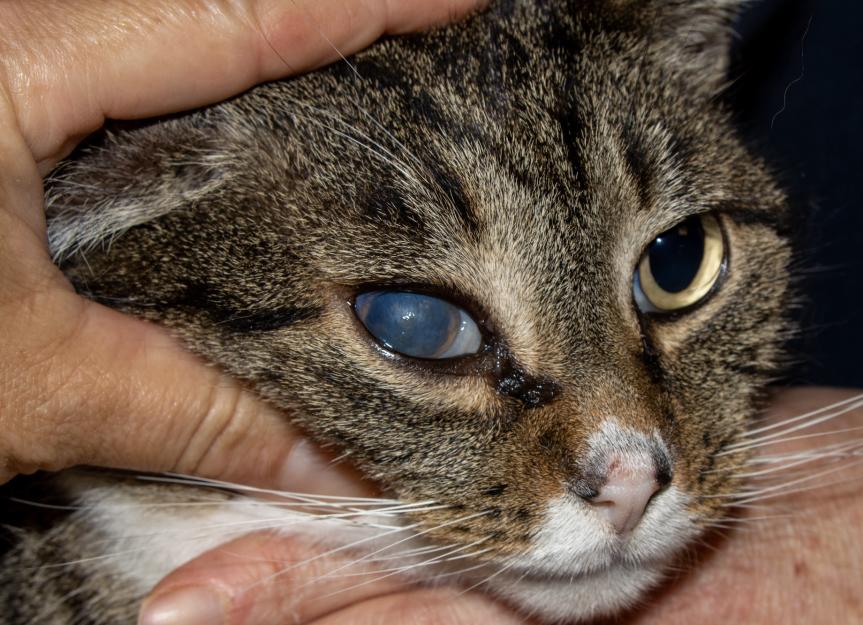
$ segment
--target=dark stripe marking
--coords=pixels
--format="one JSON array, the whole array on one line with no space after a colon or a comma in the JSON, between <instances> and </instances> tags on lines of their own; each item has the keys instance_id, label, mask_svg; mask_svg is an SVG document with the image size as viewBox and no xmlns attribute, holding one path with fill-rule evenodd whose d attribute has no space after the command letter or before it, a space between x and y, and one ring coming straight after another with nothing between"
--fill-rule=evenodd
<instances>
[{"instance_id":1,"label":"dark stripe marking","mask_svg":"<svg viewBox=\"0 0 863 625\"><path fill-rule=\"evenodd\" d=\"M222 309L206 310L211 317L217 318L217 323L238 332L256 332L276 330L290 326L298 322L310 320L318 317L321 313L320 309L299 307L285 307L271 310L257 311L249 313L240 313Z\"/></svg>"},{"instance_id":2,"label":"dark stripe marking","mask_svg":"<svg viewBox=\"0 0 863 625\"><path fill-rule=\"evenodd\" d=\"M472 235L477 235L481 229L481 225L477 216L474 212L459 178L440 163L427 163L426 166L439 191L443 193L450 201L450 207L463 225L466 231Z\"/></svg>"},{"instance_id":3,"label":"dark stripe marking","mask_svg":"<svg viewBox=\"0 0 863 625\"><path fill-rule=\"evenodd\" d=\"M199 283L189 284L183 295L175 300L161 304L160 308L164 309L188 307L198 310L205 314L216 324L237 332L258 332L275 330L290 326L298 322L310 320L319 317L322 312L320 308L297 306L284 306L263 310L243 310L231 307L219 301L221 297L215 292L212 285Z\"/></svg>"},{"instance_id":4,"label":"dark stripe marking","mask_svg":"<svg viewBox=\"0 0 863 625\"><path fill-rule=\"evenodd\" d=\"M631 123L626 123L622 130L622 139L624 143L624 149L623 156L634 183L641 207L646 208L652 204L654 180L654 168L649 155L640 141Z\"/></svg>"}]
</instances>

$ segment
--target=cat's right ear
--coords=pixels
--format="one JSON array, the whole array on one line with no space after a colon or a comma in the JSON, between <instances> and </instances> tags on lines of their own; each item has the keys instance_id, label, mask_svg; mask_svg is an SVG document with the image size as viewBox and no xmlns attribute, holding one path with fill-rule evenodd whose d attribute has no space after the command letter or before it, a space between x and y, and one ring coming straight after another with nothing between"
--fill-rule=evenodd
<instances>
[{"instance_id":1,"label":"cat's right ear","mask_svg":"<svg viewBox=\"0 0 863 625\"><path fill-rule=\"evenodd\" d=\"M52 257L59 265L77 253L108 244L129 229L146 223L191 204L225 184L229 171L225 139L211 130L197 128L195 124L179 118L159 125L135 122L114 124L125 129L122 133L104 130L94 135L73 159L63 163L44 180L49 247Z\"/></svg>"}]
</instances>

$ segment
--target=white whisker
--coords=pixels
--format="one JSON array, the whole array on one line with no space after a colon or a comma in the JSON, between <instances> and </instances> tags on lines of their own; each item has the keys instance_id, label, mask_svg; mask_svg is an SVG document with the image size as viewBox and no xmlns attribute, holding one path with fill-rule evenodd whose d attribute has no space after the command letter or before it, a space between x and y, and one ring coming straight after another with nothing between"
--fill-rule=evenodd
<instances>
[{"instance_id":1,"label":"white whisker","mask_svg":"<svg viewBox=\"0 0 863 625\"><path fill-rule=\"evenodd\" d=\"M831 449L817 450L786 455L780 459L773 459L768 462L772 465L760 470L739 473L733 476L734 479L759 479L779 473L784 475L792 473L791 469L799 468L818 463L833 463L859 456L863 453L863 448L860 443L856 442L838 444L834 446L826 446Z\"/></svg>"},{"instance_id":2,"label":"white whisker","mask_svg":"<svg viewBox=\"0 0 863 625\"><path fill-rule=\"evenodd\" d=\"M787 490L789 487L819 479L829 475L843 471L858 465L863 464L863 459L837 467L832 468L783 483L751 491L743 495L737 494L729 495L728 498L741 497L741 501L739 503L743 504L795 493L803 492L818 488L825 488L826 484L816 484L805 489ZM850 481L861 478L852 478ZM733 506L733 503L726 505Z\"/></svg>"},{"instance_id":3,"label":"white whisker","mask_svg":"<svg viewBox=\"0 0 863 625\"><path fill-rule=\"evenodd\" d=\"M231 482L193 476L188 476L180 474L167 473L162 476L156 475L139 475L135 478L144 481L154 481L162 483L174 483L184 485L212 487L231 491L250 492L258 494L266 494L284 498L297 498L303 501L324 500L352 502L375 502L385 505L403 505L400 501L392 499L309 494L255 487ZM431 501L419 503L436 503Z\"/></svg>"},{"instance_id":4,"label":"white whisker","mask_svg":"<svg viewBox=\"0 0 863 625\"><path fill-rule=\"evenodd\" d=\"M417 568L430 566L448 561L447 554L458 553L484 542L488 538L485 538L469 544L453 548L451 544L447 548L451 550L443 555L436 556L427 560L389 569L372 571L334 576L329 573L319 577L301 586L301 588L318 582L323 579L335 577L367 576L365 575L383 573L371 579L338 590L321 597L321 599L331 597L341 593L357 589L409 571Z\"/></svg>"},{"instance_id":5,"label":"white whisker","mask_svg":"<svg viewBox=\"0 0 863 625\"><path fill-rule=\"evenodd\" d=\"M517 560L517 556L513 556L508 562L499 568L499 570L480 581L462 590L458 595L463 595L481 586L486 584L516 564Z\"/></svg>"},{"instance_id":6,"label":"white whisker","mask_svg":"<svg viewBox=\"0 0 863 625\"><path fill-rule=\"evenodd\" d=\"M259 585L270 581L292 570L338 553L342 552L395 533L395 531L389 531L379 535L373 535L333 549L285 568L253 584L242 591L244 592ZM377 549L349 563L336 568L333 573L368 560L373 557L398 545L434 531L459 523L488 514L488 510L450 520L446 522L421 531ZM414 523L403 527L399 531L412 531L422 524Z\"/></svg>"},{"instance_id":7,"label":"white whisker","mask_svg":"<svg viewBox=\"0 0 863 625\"><path fill-rule=\"evenodd\" d=\"M770 430L783 427L789 425L814 417L822 413L839 408L848 404L857 403L863 403L863 393L862 393L846 399L804 414L782 420L782 421L748 431L747 435L761 434Z\"/></svg>"},{"instance_id":8,"label":"white whisker","mask_svg":"<svg viewBox=\"0 0 863 625\"><path fill-rule=\"evenodd\" d=\"M856 427L844 428L839 430L835 430L806 434L802 434L785 438L755 442L751 443L745 447L732 450L726 450L717 454L717 456L722 456L734 453L738 453L768 446L803 440L821 438L829 436L844 435L852 432L863 431L863 426L854 426Z\"/></svg>"},{"instance_id":9,"label":"white whisker","mask_svg":"<svg viewBox=\"0 0 863 625\"><path fill-rule=\"evenodd\" d=\"M858 399L850 403L845 402L840 410L816 417L802 423L798 423L780 431L750 439L746 439L740 442L729 445L726 449L716 455L720 456L759 447L777 439L781 441L794 440L799 440L793 437L787 437L788 434L809 428L846 414L863 406L863 400ZM813 414L820 415L823 410L795 418L794 423L801 418L807 418ZM749 432L744 436L748 436L755 432L764 430L763 429Z\"/></svg>"}]
</instances>

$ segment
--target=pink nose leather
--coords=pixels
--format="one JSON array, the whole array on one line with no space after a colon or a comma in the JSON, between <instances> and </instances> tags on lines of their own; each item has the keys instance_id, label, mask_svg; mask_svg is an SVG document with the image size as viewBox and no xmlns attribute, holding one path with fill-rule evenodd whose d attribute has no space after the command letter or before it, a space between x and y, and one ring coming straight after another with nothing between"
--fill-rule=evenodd
<instances>
[{"instance_id":1,"label":"pink nose leather","mask_svg":"<svg viewBox=\"0 0 863 625\"><path fill-rule=\"evenodd\" d=\"M656 470L652 461L640 459L637 461L617 459L610 466L607 479L600 489L597 495L589 500L598 514L608 520L618 533L623 536L627 535L638 525L651 498L661 487L656 478Z\"/></svg>"}]
</instances>

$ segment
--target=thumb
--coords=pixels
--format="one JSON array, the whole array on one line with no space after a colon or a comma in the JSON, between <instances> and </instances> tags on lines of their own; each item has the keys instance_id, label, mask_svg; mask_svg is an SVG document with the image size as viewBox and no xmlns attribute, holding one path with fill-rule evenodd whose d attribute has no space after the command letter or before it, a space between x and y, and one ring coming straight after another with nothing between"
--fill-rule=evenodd
<instances>
[{"instance_id":1,"label":"thumb","mask_svg":"<svg viewBox=\"0 0 863 625\"><path fill-rule=\"evenodd\" d=\"M5 431L0 450L0 459L5 458L5 478L39 469L56 470L79 463L149 471L173 471L292 490L315 490L345 494L363 491L362 485L345 470L334 467L287 424L286 416L259 400L241 384L192 355L162 329L80 298L58 280L45 287L19 292L12 304L0 301L2 334L7 338L0 347L0 384L4 401L0 407L0 423Z\"/></svg>"}]
</instances>

